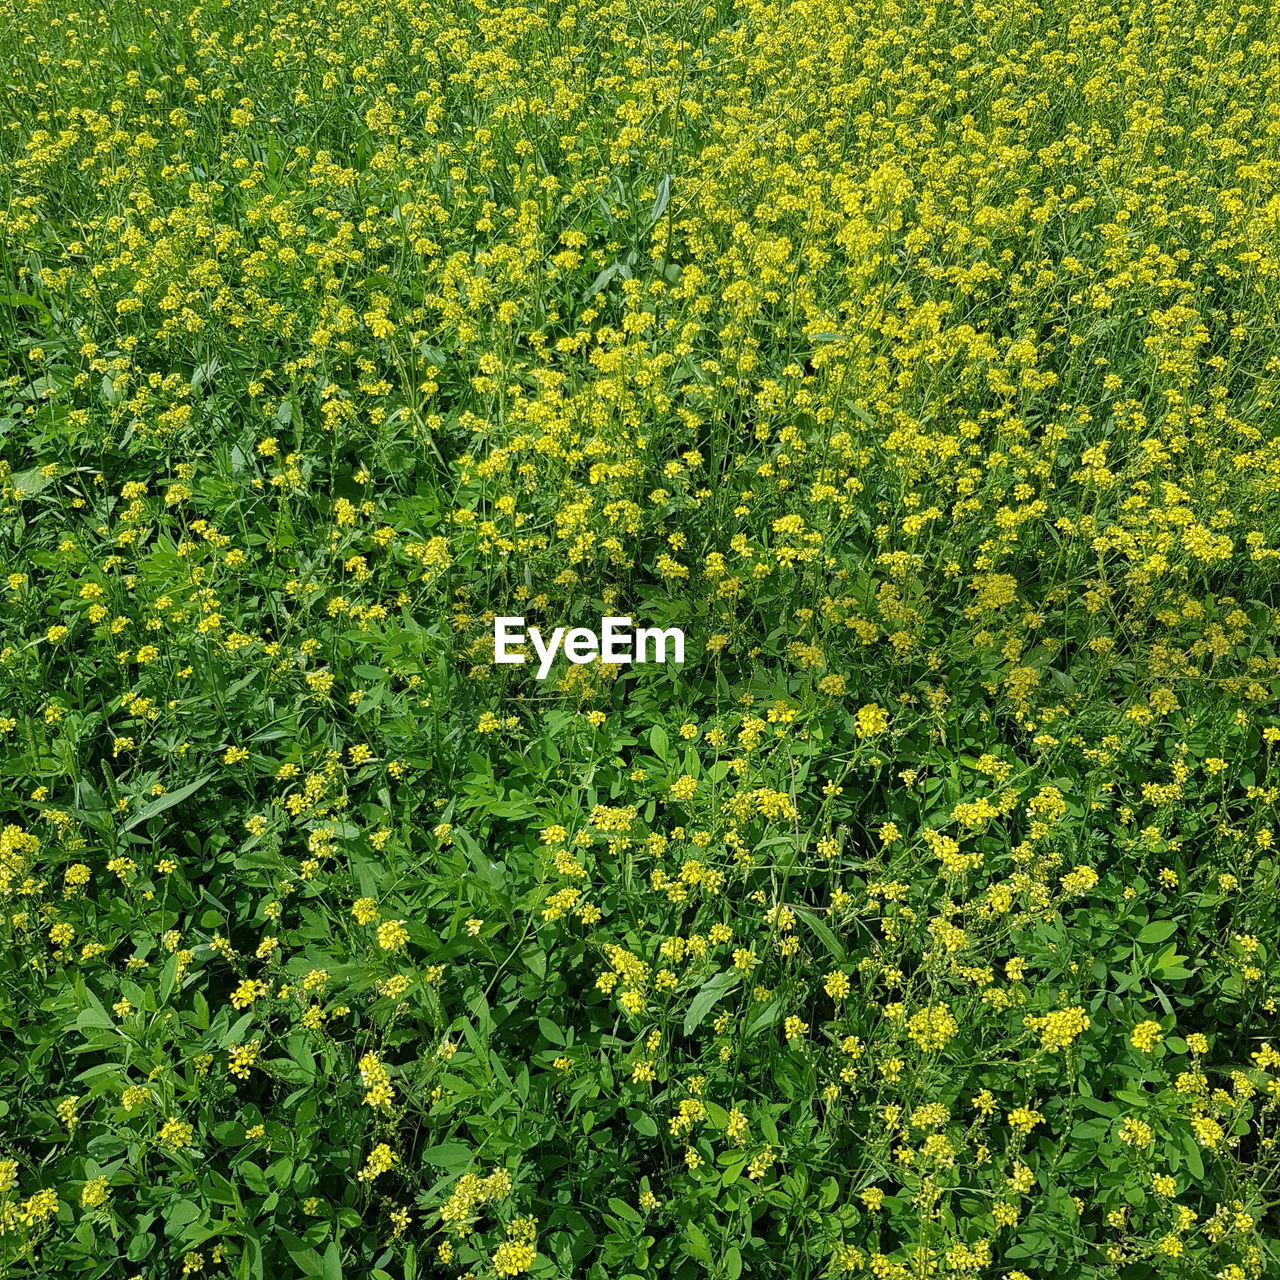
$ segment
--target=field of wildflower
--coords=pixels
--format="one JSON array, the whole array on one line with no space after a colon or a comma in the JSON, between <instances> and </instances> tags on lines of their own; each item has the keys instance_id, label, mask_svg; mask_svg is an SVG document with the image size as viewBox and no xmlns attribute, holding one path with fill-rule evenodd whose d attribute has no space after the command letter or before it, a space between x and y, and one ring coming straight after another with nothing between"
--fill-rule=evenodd
<instances>
[{"instance_id":1,"label":"field of wildflower","mask_svg":"<svg viewBox=\"0 0 1280 1280\"><path fill-rule=\"evenodd\" d=\"M1256 1280L1280 1276L1280 779L1280 17L1269 4L1202 0L186 0L88 5L0 0L0 1277L237 1280L791 1280ZM495 665L495 614L551 628L623 614L688 636L684 665Z\"/></svg>"}]
</instances>

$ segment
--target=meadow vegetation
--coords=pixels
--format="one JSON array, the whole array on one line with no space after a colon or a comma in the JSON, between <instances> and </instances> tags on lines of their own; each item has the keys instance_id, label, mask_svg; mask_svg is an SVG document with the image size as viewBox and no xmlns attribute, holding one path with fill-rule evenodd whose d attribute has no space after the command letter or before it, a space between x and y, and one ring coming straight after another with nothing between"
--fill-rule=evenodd
<instances>
[{"instance_id":1,"label":"meadow vegetation","mask_svg":"<svg viewBox=\"0 0 1280 1280\"><path fill-rule=\"evenodd\" d=\"M1277 863L1280 506L1280 21L1269 4L1217 0L349 0L0 3L0 1274L17 1277L648 1280L954 1277L958 1280L1257 1280L1280 1275L1280 867ZM684 665L495 665L494 615L550 629L620 615L689 636Z\"/></svg>"}]
</instances>

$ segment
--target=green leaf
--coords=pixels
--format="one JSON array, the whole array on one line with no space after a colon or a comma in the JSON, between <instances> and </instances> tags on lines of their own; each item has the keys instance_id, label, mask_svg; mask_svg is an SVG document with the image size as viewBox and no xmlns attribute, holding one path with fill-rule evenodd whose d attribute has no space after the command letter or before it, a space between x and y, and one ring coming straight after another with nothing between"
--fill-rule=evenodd
<instances>
[{"instance_id":1,"label":"green leaf","mask_svg":"<svg viewBox=\"0 0 1280 1280\"><path fill-rule=\"evenodd\" d=\"M1185 1131L1181 1136L1181 1145L1189 1170L1198 1181L1204 1178L1205 1171L1201 1151L1193 1135Z\"/></svg>"},{"instance_id":2,"label":"green leaf","mask_svg":"<svg viewBox=\"0 0 1280 1280\"><path fill-rule=\"evenodd\" d=\"M665 174L659 183L656 198L649 215L648 228L654 227L662 217L669 204L671 188L671 174Z\"/></svg>"},{"instance_id":3,"label":"green leaf","mask_svg":"<svg viewBox=\"0 0 1280 1280\"><path fill-rule=\"evenodd\" d=\"M130 1261L139 1261L150 1253L155 1243L146 1229L152 1219L150 1214L139 1222L142 1229L133 1236L126 1250L126 1259Z\"/></svg>"},{"instance_id":4,"label":"green leaf","mask_svg":"<svg viewBox=\"0 0 1280 1280\"><path fill-rule=\"evenodd\" d=\"M304 1036L296 1033L288 1037L286 1044L287 1051L291 1059L306 1072L308 1079L314 1077L316 1070L315 1058L307 1044Z\"/></svg>"},{"instance_id":5,"label":"green leaf","mask_svg":"<svg viewBox=\"0 0 1280 1280\"><path fill-rule=\"evenodd\" d=\"M1144 944L1153 944L1163 942L1177 931L1178 926L1176 922L1170 921L1152 921L1143 927L1137 936L1137 942Z\"/></svg>"},{"instance_id":6,"label":"green leaf","mask_svg":"<svg viewBox=\"0 0 1280 1280\"><path fill-rule=\"evenodd\" d=\"M343 1270L340 1250L336 1241L330 1241L323 1258L321 1274L322 1280L343 1280Z\"/></svg>"},{"instance_id":7,"label":"green leaf","mask_svg":"<svg viewBox=\"0 0 1280 1280\"><path fill-rule=\"evenodd\" d=\"M301 1084L310 1083L314 1078L314 1068L309 1069L303 1064L291 1058L276 1058L263 1061L262 1065L265 1071L275 1078L293 1084Z\"/></svg>"},{"instance_id":8,"label":"green leaf","mask_svg":"<svg viewBox=\"0 0 1280 1280\"><path fill-rule=\"evenodd\" d=\"M56 476L44 476L42 468L36 468L14 474L8 478L8 484L16 491L21 491L24 498L36 495L51 483Z\"/></svg>"},{"instance_id":9,"label":"green leaf","mask_svg":"<svg viewBox=\"0 0 1280 1280\"><path fill-rule=\"evenodd\" d=\"M1119 1115L1120 1109L1114 1102L1102 1100L1088 1095L1081 1095L1079 1100L1082 1105L1099 1115L1110 1118Z\"/></svg>"},{"instance_id":10,"label":"green leaf","mask_svg":"<svg viewBox=\"0 0 1280 1280\"><path fill-rule=\"evenodd\" d=\"M235 1023L222 1033L219 1048L225 1048L234 1043L238 1044L242 1042L244 1033L253 1022L254 1014L251 1010L242 1015Z\"/></svg>"},{"instance_id":11,"label":"green leaf","mask_svg":"<svg viewBox=\"0 0 1280 1280\"><path fill-rule=\"evenodd\" d=\"M816 914L806 909L800 909L794 914L814 933L834 959L844 961L847 956L847 952L834 933L826 923L818 918Z\"/></svg>"},{"instance_id":12,"label":"green leaf","mask_svg":"<svg viewBox=\"0 0 1280 1280\"><path fill-rule=\"evenodd\" d=\"M643 1221L642 1216L631 1206L624 1201L616 1197L611 1197L608 1201L609 1207L619 1217L630 1222L638 1223Z\"/></svg>"},{"instance_id":13,"label":"green leaf","mask_svg":"<svg viewBox=\"0 0 1280 1280\"><path fill-rule=\"evenodd\" d=\"M704 1104L710 1124L717 1129L723 1129L727 1126L729 1118L729 1112L714 1102L707 1100Z\"/></svg>"},{"instance_id":14,"label":"green leaf","mask_svg":"<svg viewBox=\"0 0 1280 1280\"><path fill-rule=\"evenodd\" d=\"M165 1213L165 1225L167 1234L176 1234L180 1228L196 1221L201 1215L201 1209L193 1200L183 1199L169 1205Z\"/></svg>"},{"instance_id":15,"label":"green leaf","mask_svg":"<svg viewBox=\"0 0 1280 1280\"><path fill-rule=\"evenodd\" d=\"M132 830L186 799L207 784L216 775L207 774L187 785L157 798L146 805L121 826L121 832L127 832Z\"/></svg>"},{"instance_id":16,"label":"green leaf","mask_svg":"<svg viewBox=\"0 0 1280 1280\"><path fill-rule=\"evenodd\" d=\"M687 1222L685 1226L686 1251L693 1257L709 1266L713 1263L713 1257L708 1239L702 1230L694 1222Z\"/></svg>"},{"instance_id":17,"label":"green leaf","mask_svg":"<svg viewBox=\"0 0 1280 1280\"><path fill-rule=\"evenodd\" d=\"M700 1025L712 1008L738 981L738 973L732 969L714 975L703 985L691 1001L685 1015L683 1026L683 1032L687 1037Z\"/></svg>"},{"instance_id":18,"label":"green leaf","mask_svg":"<svg viewBox=\"0 0 1280 1280\"><path fill-rule=\"evenodd\" d=\"M278 1236L292 1260L306 1276L316 1276L321 1273L323 1262L316 1250L306 1245L300 1238L281 1229Z\"/></svg>"},{"instance_id":19,"label":"green leaf","mask_svg":"<svg viewBox=\"0 0 1280 1280\"><path fill-rule=\"evenodd\" d=\"M178 973L179 955L175 952L167 961L162 972L160 980L160 1004L166 1003L173 992L177 982Z\"/></svg>"},{"instance_id":20,"label":"green leaf","mask_svg":"<svg viewBox=\"0 0 1280 1280\"><path fill-rule=\"evenodd\" d=\"M452 1174L465 1172L472 1162L471 1149L464 1144L455 1142L447 1142L427 1148L420 1157L423 1162Z\"/></svg>"},{"instance_id":21,"label":"green leaf","mask_svg":"<svg viewBox=\"0 0 1280 1280\"><path fill-rule=\"evenodd\" d=\"M651 1115L637 1109L629 1109L627 1113L634 1129L644 1137L656 1137L659 1131L657 1123Z\"/></svg>"},{"instance_id":22,"label":"green leaf","mask_svg":"<svg viewBox=\"0 0 1280 1280\"><path fill-rule=\"evenodd\" d=\"M782 1003L775 998L759 1009L749 1022L745 1033L750 1036L775 1024L782 1018L783 1008Z\"/></svg>"},{"instance_id":23,"label":"green leaf","mask_svg":"<svg viewBox=\"0 0 1280 1280\"><path fill-rule=\"evenodd\" d=\"M614 262L601 270L595 278L583 296L583 302L588 301L609 284L622 268L622 263Z\"/></svg>"}]
</instances>

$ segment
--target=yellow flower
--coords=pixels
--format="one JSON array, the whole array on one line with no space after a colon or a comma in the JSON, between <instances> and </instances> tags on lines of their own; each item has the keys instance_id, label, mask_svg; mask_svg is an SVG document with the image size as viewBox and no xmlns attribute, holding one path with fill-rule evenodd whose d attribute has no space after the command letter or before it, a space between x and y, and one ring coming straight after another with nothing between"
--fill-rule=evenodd
<instances>
[{"instance_id":1,"label":"yellow flower","mask_svg":"<svg viewBox=\"0 0 1280 1280\"><path fill-rule=\"evenodd\" d=\"M383 1173L387 1172L399 1159L396 1153L385 1143L380 1143L370 1152L364 1167L357 1175L359 1180L371 1182Z\"/></svg>"},{"instance_id":2,"label":"yellow flower","mask_svg":"<svg viewBox=\"0 0 1280 1280\"><path fill-rule=\"evenodd\" d=\"M105 1204L109 1197L109 1191L106 1176L101 1176L85 1182L81 1192L81 1206L88 1208L95 1208Z\"/></svg>"},{"instance_id":3,"label":"yellow flower","mask_svg":"<svg viewBox=\"0 0 1280 1280\"><path fill-rule=\"evenodd\" d=\"M362 1081L366 1088L366 1092L363 1101L365 1105L377 1108L389 1108L394 1100L394 1092L388 1073L376 1054L371 1052L364 1054L359 1063L359 1069Z\"/></svg>"},{"instance_id":4,"label":"yellow flower","mask_svg":"<svg viewBox=\"0 0 1280 1280\"><path fill-rule=\"evenodd\" d=\"M1091 1021L1082 1006L1073 1006L1041 1016L1027 1015L1022 1024L1039 1031L1041 1047L1055 1053L1070 1045L1091 1026Z\"/></svg>"},{"instance_id":5,"label":"yellow flower","mask_svg":"<svg viewBox=\"0 0 1280 1280\"><path fill-rule=\"evenodd\" d=\"M266 983L260 980L247 979L241 982L230 997L231 1002L236 1009L243 1009L248 1007L267 994L270 989Z\"/></svg>"},{"instance_id":6,"label":"yellow flower","mask_svg":"<svg viewBox=\"0 0 1280 1280\"><path fill-rule=\"evenodd\" d=\"M509 1240L499 1245L492 1257L492 1263L498 1275L506 1277L515 1276L530 1270L537 1258L536 1250L528 1243Z\"/></svg>"},{"instance_id":7,"label":"yellow flower","mask_svg":"<svg viewBox=\"0 0 1280 1280\"><path fill-rule=\"evenodd\" d=\"M1135 1047L1144 1052L1151 1052L1154 1048L1164 1038L1159 1023L1152 1020L1146 1020L1135 1027L1131 1033L1130 1040Z\"/></svg>"},{"instance_id":8,"label":"yellow flower","mask_svg":"<svg viewBox=\"0 0 1280 1280\"><path fill-rule=\"evenodd\" d=\"M159 1133L159 1141L173 1151L179 1150L191 1144L194 1132L192 1125L172 1117L166 1120Z\"/></svg>"},{"instance_id":9,"label":"yellow flower","mask_svg":"<svg viewBox=\"0 0 1280 1280\"><path fill-rule=\"evenodd\" d=\"M945 1004L925 1007L910 1018L907 1025L908 1035L923 1052L930 1052L940 1050L953 1039L959 1029L957 1022Z\"/></svg>"},{"instance_id":10,"label":"yellow flower","mask_svg":"<svg viewBox=\"0 0 1280 1280\"><path fill-rule=\"evenodd\" d=\"M677 801L687 801L694 796L698 788L697 780L685 773L671 786L669 794Z\"/></svg>"},{"instance_id":11,"label":"yellow flower","mask_svg":"<svg viewBox=\"0 0 1280 1280\"><path fill-rule=\"evenodd\" d=\"M886 711L879 704L871 703L860 707L855 716L857 736L862 739L874 737L884 732L889 727L889 720Z\"/></svg>"},{"instance_id":12,"label":"yellow flower","mask_svg":"<svg viewBox=\"0 0 1280 1280\"><path fill-rule=\"evenodd\" d=\"M17 1211L17 1218L25 1226L32 1226L57 1213L58 1204L57 1193L50 1189L44 1189L25 1200Z\"/></svg>"},{"instance_id":13,"label":"yellow flower","mask_svg":"<svg viewBox=\"0 0 1280 1280\"><path fill-rule=\"evenodd\" d=\"M377 933L377 939L380 948L385 951L397 951L403 949L409 940L409 935L402 921L393 920L382 923L379 927Z\"/></svg>"},{"instance_id":14,"label":"yellow flower","mask_svg":"<svg viewBox=\"0 0 1280 1280\"><path fill-rule=\"evenodd\" d=\"M242 1080L247 1080L251 1073L251 1069L256 1062L261 1045L261 1041L255 1040L243 1045L231 1045L229 1049L229 1063L228 1067L230 1074Z\"/></svg>"},{"instance_id":15,"label":"yellow flower","mask_svg":"<svg viewBox=\"0 0 1280 1280\"><path fill-rule=\"evenodd\" d=\"M1037 1111L1024 1107L1018 1107L1010 1111L1007 1118L1011 1127L1024 1134L1029 1134L1036 1124L1044 1123L1044 1116Z\"/></svg>"},{"instance_id":16,"label":"yellow flower","mask_svg":"<svg viewBox=\"0 0 1280 1280\"><path fill-rule=\"evenodd\" d=\"M1132 1117L1127 1117L1123 1123L1119 1134L1120 1142L1141 1148L1150 1147L1154 1141L1154 1134L1150 1127L1143 1122Z\"/></svg>"}]
</instances>

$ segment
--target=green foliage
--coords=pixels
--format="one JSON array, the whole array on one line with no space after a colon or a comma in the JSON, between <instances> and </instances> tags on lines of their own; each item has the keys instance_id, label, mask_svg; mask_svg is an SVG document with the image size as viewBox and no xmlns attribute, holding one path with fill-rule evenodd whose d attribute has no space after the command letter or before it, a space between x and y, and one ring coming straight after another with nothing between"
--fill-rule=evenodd
<instances>
[{"instance_id":1,"label":"green foliage","mask_svg":"<svg viewBox=\"0 0 1280 1280\"><path fill-rule=\"evenodd\" d=\"M0 409L0 1274L27 1277L716 1280L831 1276L1258 1280L1277 1274L1280 872L1276 859L1277 245L1280 170L1275 22L1263 6L846 2L446 5L367 0L60 9L44 0L0 0L10 111L0 135L0 317L6 340ZM688 634L684 665L494 665L495 613L553 628L620 614Z\"/></svg>"}]
</instances>

